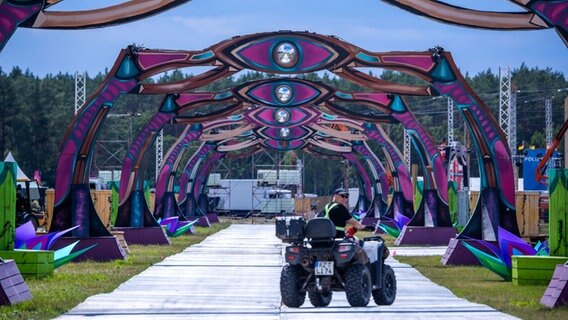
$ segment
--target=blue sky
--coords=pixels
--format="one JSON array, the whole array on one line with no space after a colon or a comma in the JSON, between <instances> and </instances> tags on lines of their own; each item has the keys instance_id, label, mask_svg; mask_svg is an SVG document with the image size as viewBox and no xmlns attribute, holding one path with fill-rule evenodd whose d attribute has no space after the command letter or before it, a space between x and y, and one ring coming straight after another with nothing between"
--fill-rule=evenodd
<instances>
[{"instance_id":1,"label":"blue sky","mask_svg":"<svg viewBox=\"0 0 568 320\"><path fill-rule=\"evenodd\" d=\"M48 73L87 71L91 76L111 68L121 48L133 43L154 49L168 49L199 50L236 35L282 30L307 31L336 36L368 50L381 52L392 51L422 51L438 45L451 52L461 72L473 75L490 68L493 73L498 73L499 67L518 68L523 62L529 67L547 68L564 73L568 77L568 50L554 30L522 31L493 31L461 27L445 24L406 12L379 0L288 0L284 1L264 0L194 0L181 6L145 19L121 25L87 30L48 30L18 29L0 54L0 66L5 73L17 66L24 70L28 69L36 75L43 76ZM522 11L508 0L452 0L447 2L481 10L512 11ZM78 10L125 2L117 0L65 0L51 10Z\"/></svg>"}]
</instances>

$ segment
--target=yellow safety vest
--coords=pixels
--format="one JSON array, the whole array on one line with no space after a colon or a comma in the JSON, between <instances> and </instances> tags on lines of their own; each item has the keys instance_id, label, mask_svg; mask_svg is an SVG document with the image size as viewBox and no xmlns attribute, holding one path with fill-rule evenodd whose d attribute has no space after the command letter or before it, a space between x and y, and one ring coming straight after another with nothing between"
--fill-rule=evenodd
<instances>
[{"instance_id":1,"label":"yellow safety vest","mask_svg":"<svg viewBox=\"0 0 568 320\"><path fill-rule=\"evenodd\" d=\"M337 203L328 203L324 208L325 215L324 217L331 220L329 216L329 213L331 209L338 205ZM343 227L335 226L335 229L338 231L345 231L345 228Z\"/></svg>"}]
</instances>

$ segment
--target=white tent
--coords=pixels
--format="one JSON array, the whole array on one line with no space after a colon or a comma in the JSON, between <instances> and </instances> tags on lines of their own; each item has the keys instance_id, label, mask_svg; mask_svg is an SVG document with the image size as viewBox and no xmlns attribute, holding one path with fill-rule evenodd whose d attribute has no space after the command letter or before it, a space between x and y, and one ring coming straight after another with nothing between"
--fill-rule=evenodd
<instances>
[{"instance_id":1,"label":"white tent","mask_svg":"<svg viewBox=\"0 0 568 320\"><path fill-rule=\"evenodd\" d=\"M16 163L17 169L17 181L20 182L26 181L30 181L29 177L23 172L15 160L11 152L8 152L8 154L5 159L4 162L12 162Z\"/></svg>"}]
</instances>

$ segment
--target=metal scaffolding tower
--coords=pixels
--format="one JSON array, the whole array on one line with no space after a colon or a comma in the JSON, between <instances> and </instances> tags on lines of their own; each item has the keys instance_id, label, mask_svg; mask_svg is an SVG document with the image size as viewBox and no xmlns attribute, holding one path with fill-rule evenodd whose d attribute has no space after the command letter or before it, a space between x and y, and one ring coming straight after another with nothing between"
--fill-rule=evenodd
<instances>
[{"instance_id":1,"label":"metal scaffolding tower","mask_svg":"<svg viewBox=\"0 0 568 320\"><path fill-rule=\"evenodd\" d=\"M410 141L410 137L406 129L404 131L404 144L403 155L404 161L408 169L410 170L411 160L411 152Z\"/></svg>"},{"instance_id":2,"label":"metal scaffolding tower","mask_svg":"<svg viewBox=\"0 0 568 320\"><path fill-rule=\"evenodd\" d=\"M448 128L447 141L447 145L451 145L454 141L454 103L451 97L447 97L448 124L447 122Z\"/></svg>"},{"instance_id":3,"label":"metal scaffolding tower","mask_svg":"<svg viewBox=\"0 0 568 320\"><path fill-rule=\"evenodd\" d=\"M507 140L509 140L510 134L510 113L511 80L511 75L510 70L507 66L507 68L500 68L499 71L500 81L499 102L499 124L501 128L504 132L506 136Z\"/></svg>"},{"instance_id":4,"label":"metal scaffolding tower","mask_svg":"<svg viewBox=\"0 0 568 320\"><path fill-rule=\"evenodd\" d=\"M516 93L511 91L510 99L510 103L509 108L510 108L509 115L509 137L508 141L512 156L515 156L517 152L517 110Z\"/></svg>"},{"instance_id":5,"label":"metal scaffolding tower","mask_svg":"<svg viewBox=\"0 0 568 320\"><path fill-rule=\"evenodd\" d=\"M546 141L546 148L548 149L552 144L553 134L552 129L552 100L550 97L545 99L545 111Z\"/></svg>"},{"instance_id":6,"label":"metal scaffolding tower","mask_svg":"<svg viewBox=\"0 0 568 320\"><path fill-rule=\"evenodd\" d=\"M155 172L156 182L158 179L159 175L161 168L161 167L163 160L163 130L164 129L160 130L156 138L156 143L155 141L156 146L155 153L155 166L156 164Z\"/></svg>"},{"instance_id":7,"label":"metal scaffolding tower","mask_svg":"<svg viewBox=\"0 0 568 320\"><path fill-rule=\"evenodd\" d=\"M86 72L81 73L77 72L75 72L75 107L74 109L75 115L81 107L85 104L86 100Z\"/></svg>"}]
</instances>

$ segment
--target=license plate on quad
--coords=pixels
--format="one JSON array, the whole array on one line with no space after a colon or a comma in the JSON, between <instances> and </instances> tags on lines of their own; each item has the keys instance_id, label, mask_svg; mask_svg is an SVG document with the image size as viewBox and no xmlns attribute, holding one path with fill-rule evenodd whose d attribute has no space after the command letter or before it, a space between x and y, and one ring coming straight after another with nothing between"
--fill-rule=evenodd
<instances>
[{"instance_id":1,"label":"license plate on quad","mask_svg":"<svg viewBox=\"0 0 568 320\"><path fill-rule=\"evenodd\" d=\"M332 261L316 261L315 268L315 275L321 276L324 275L333 275L334 273L334 262Z\"/></svg>"}]
</instances>

